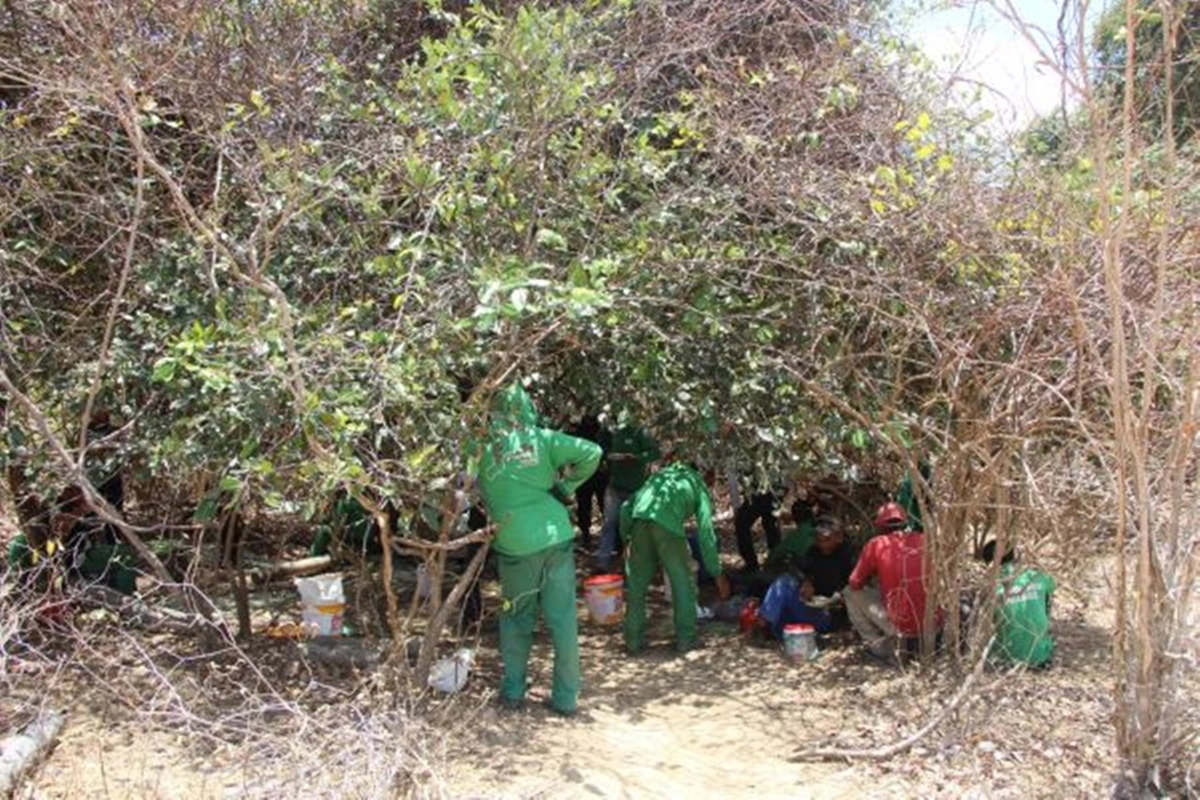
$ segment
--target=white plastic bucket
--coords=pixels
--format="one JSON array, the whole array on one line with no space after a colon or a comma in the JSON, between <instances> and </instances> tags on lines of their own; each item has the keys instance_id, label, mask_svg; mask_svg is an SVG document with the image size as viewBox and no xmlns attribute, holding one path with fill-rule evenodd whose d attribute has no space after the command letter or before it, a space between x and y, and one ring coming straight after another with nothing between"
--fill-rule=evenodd
<instances>
[{"instance_id":1,"label":"white plastic bucket","mask_svg":"<svg viewBox=\"0 0 1200 800\"><path fill-rule=\"evenodd\" d=\"M813 626L806 624L790 624L783 627L783 635L784 651L787 659L794 662L811 661L817 658L819 654L816 642L816 634Z\"/></svg>"},{"instance_id":2,"label":"white plastic bucket","mask_svg":"<svg viewBox=\"0 0 1200 800\"><path fill-rule=\"evenodd\" d=\"M332 573L310 577L295 578L295 584L301 596L302 608L302 624L306 631L315 636L341 636L345 602L341 573Z\"/></svg>"},{"instance_id":3,"label":"white plastic bucket","mask_svg":"<svg viewBox=\"0 0 1200 800\"><path fill-rule=\"evenodd\" d=\"M624 608L623 595L623 576L614 574L594 576L584 581L584 596L592 620L601 625L614 625L620 622L623 617Z\"/></svg>"}]
</instances>

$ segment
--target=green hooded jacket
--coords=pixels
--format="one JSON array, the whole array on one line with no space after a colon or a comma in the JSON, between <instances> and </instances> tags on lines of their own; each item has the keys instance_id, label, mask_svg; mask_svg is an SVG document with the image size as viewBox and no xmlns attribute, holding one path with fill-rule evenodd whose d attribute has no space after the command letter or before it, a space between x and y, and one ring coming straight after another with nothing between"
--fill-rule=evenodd
<instances>
[{"instance_id":1,"label":"green hooded jacket","mask_svg":"<svg viewBox=\"0 0 1200 800\"><path fill-rule=\"evenodd\" d=\"M488 433L478 467L478 486L489 515L498 527L493 547L502 554L519 557L536 553L573 538L574 530L566 507L551 491L567 498L595 472L603 452L598 444L537 426L537 412L522 386L514 385L502 391L493 400Z\"/></svg>"},{"instance_id":2,"label":"green hooded jacket","mask_svg":"<svg viewBox=\"0 0 1200 800\"><path fill-rule=\"evenodd\" d=\"M679 538L686 538L685 523L692 515L696 517L698 542L703 566L710 575L715 577L722 574L713 522L711 497L701 476L685 464L677 462L661 469L646 480L641 489L622 505L619 528L622 537L626 542L634 520L650 520Z\"/></svg>"}]
</instances>

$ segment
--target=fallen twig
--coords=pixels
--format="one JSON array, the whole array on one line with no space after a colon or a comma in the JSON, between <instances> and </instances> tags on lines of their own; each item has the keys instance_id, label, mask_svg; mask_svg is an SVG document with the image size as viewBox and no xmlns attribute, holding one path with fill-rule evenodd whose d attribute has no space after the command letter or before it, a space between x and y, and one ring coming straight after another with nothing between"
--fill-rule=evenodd
<instances>
[{"instance_id":1,"label":"fallen twig","mask_svg":"<svg viewBox=\"0 0 1200 800\"><path fill-rule=\"evenodd\" d=\"M64 724L65 716L64 712L51 711L44 714L25 728L23 732L0 741L0 797L6 798L11 797L22 777L31 770L55 742Z\"/></svg>"},{"instance_id":2,"label":"fallen twig","mask_svg":"<svg viewBox=\"0 0 1200 800\"><path fill-rule=\"evenodd\" d=\"M909 749L940 725L945 718L962 704L984 669L992 642L989 642L971 673L951 699L918 730L901 740L882 747L867 749L852 749L833 747L802 749L789 760L796 762L822 760L885 760Z\"/></svg>"},{"instance_id":3,"label":"fallen twig","mask_svg":"<svg viewBox=\"0 0 1200 800\"><path fill-rule=\"evenodd\" d=\"M310 557L289 561L256 564L246 571L246 575L255 586L284 578L300 577L318 574L325 571L331 567L333 562L332 556L325 555Z\"/></svg>"},{"instance_id":4,"label":"fallen twig","mask_svg":"<svg viewBox=\"0 0 1200 800\"><path fill-rule=\"evenodd\" d=\"M161 607L153 607L138 599L100 585L91 585L79 589L72 596L84 604L101 607L115 612L123 619L136 625L148 628L160 628L179 632L193 630L198 627L208 627L214 624L199 614L191 614Z\"/></svg>"}]
</instances>

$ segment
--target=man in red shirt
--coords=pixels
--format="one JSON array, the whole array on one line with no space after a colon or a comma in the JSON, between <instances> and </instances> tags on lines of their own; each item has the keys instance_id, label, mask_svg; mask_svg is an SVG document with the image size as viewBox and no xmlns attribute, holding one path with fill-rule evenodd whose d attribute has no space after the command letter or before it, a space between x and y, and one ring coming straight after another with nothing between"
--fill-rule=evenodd
<instances>
[{"instance_id":1,"label":"man in red shirt","mask_svg":"<svg viewBox=\"0 0 1200 800\"><path fill-rule=\"evenodd\" d=\"M905 512L898 504L890 502L880 508L875 519L875 527L878 535L866 544L849 579L845 600L850 621L872 654L884 660L894 661L899 638L920 636L925 613L926 593L923 566L924 532L906 530L907 520ZM877 578L877 585L867 585L872 578Z\"/></svg>"}]
</instances>

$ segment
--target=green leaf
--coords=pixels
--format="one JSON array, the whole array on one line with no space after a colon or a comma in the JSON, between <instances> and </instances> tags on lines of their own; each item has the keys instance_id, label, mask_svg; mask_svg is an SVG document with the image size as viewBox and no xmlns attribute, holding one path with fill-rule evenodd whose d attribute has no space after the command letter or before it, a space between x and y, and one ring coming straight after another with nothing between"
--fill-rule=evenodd
<instances>
[{"instance_id":1,"label":"green leaf","mask_svg":"<svg viewBox=\"0 0 1200 800\"><path fill-rule=\"evenodd\" d=\"M569 247L567 241L563 235L549 228L540 228L537 232L535 239L538 245L561 251L566 251Z\"/></svg>"},{"instance_id":2,"label":"green leaf","mask_svg":"<svg viewBox=\"0 0 1200 800\"><path fill-rule=\"evenodd\" d=\"M416 470L432 455L437 451L437 445L430 445L413 452L404 459L410 468Z\"/></svg>"},{"instance_id":3,"label":"green leaf","mask_svg":"<svg viewBox=\"0 0 1200 800\"><path fill-rule=\"evenodd\" d=\"M174 379L178 365L178 361L170 357L165 357L155 363L151 377L151 382L168 383Z\"/></svg>"},{"instance_id":4,"label":"green leaf","mask_svg":"<svg viewBox=\"0 0 1200 800\"><path fill-rule=\"evenodd\" d=\"M199 502L193 515L194 520L201 522L210 521L216 518L219 509L216 495L208 495Z\"/></svg>"}]
</instances>

